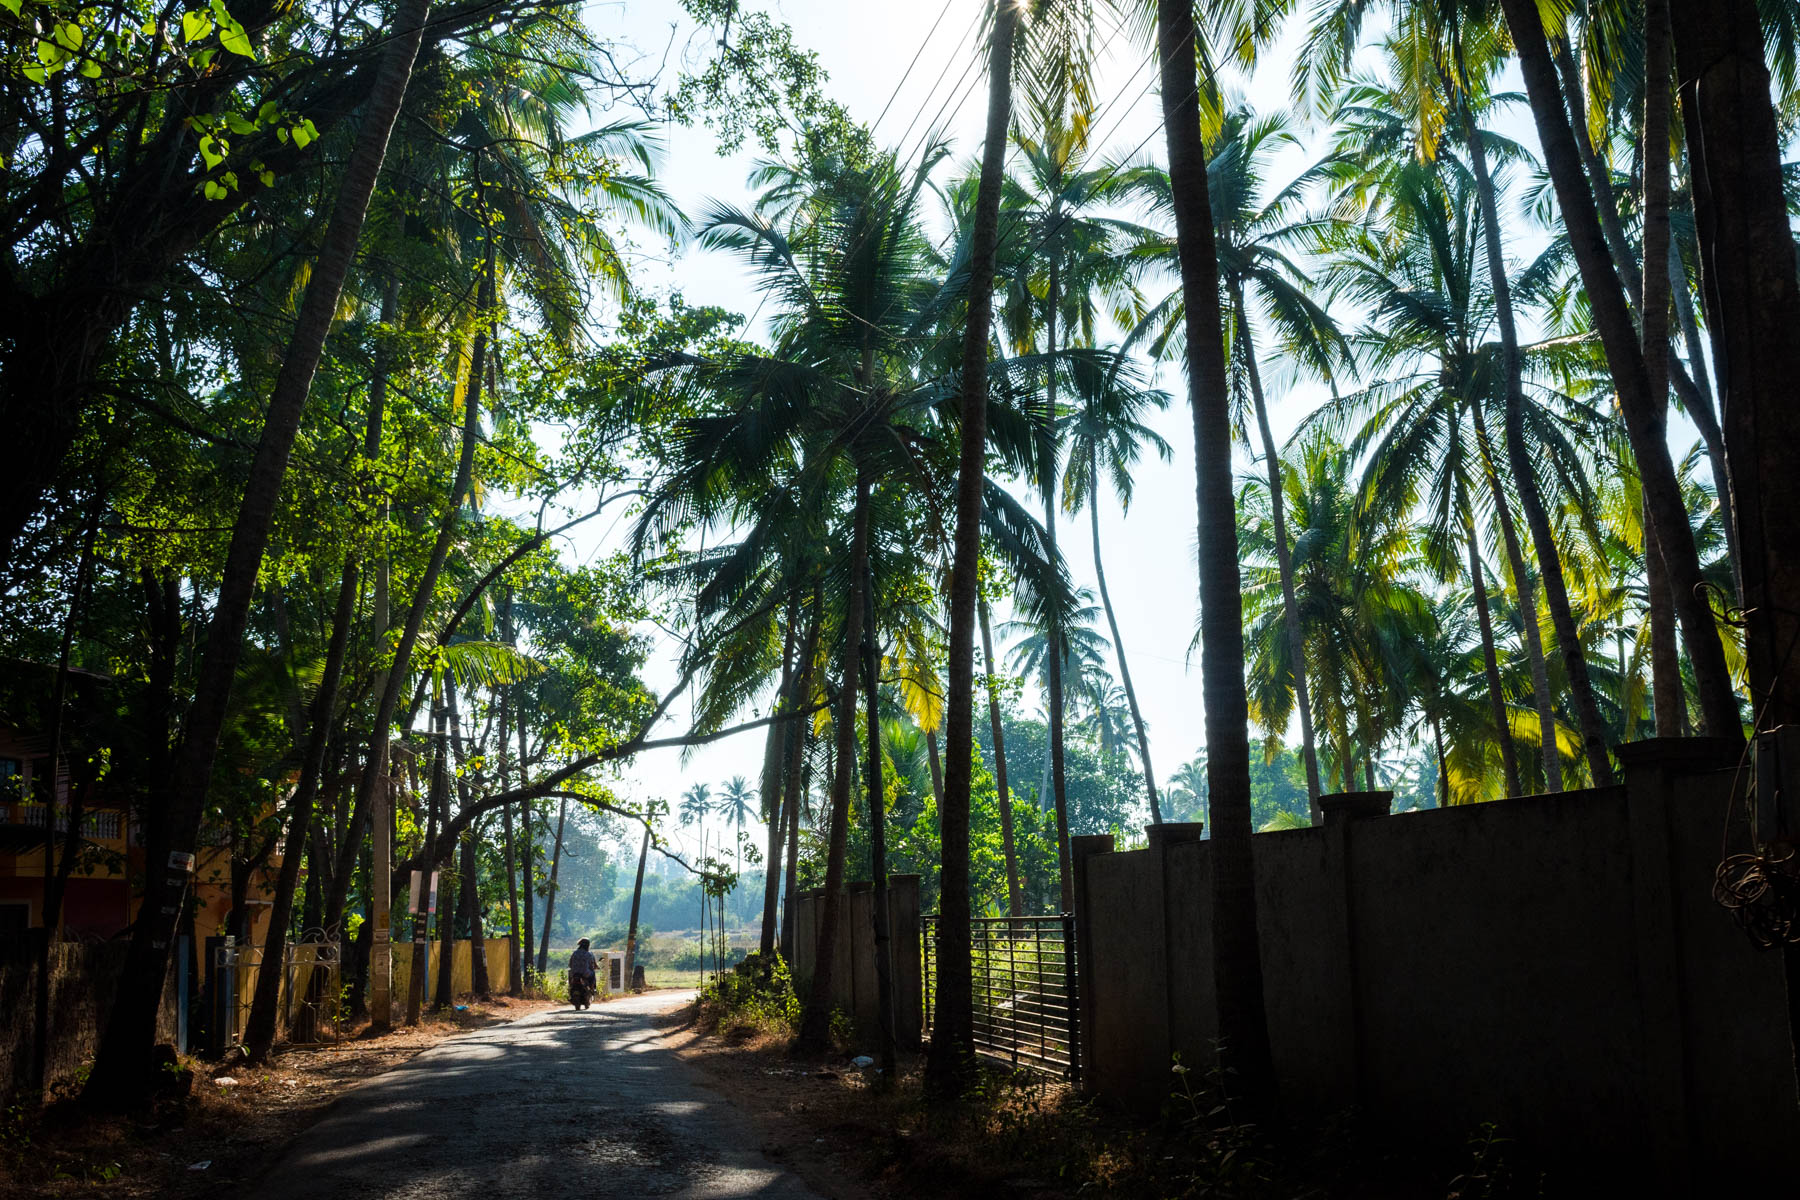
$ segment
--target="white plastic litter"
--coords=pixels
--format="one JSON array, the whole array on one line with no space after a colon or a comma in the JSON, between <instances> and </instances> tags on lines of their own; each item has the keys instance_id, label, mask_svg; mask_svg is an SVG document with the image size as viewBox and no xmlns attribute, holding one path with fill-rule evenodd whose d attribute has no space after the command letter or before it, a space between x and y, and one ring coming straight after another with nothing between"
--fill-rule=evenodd
<instances>
[{"instance_id":1,"label":"white plastic litter","mask_svg":"<svg viewBox=\"0 0 1800 1200\"><path fill-rule=\"evenodd\" d=\"M874 1061L872 1057L868 1056L857 1056L852 1061L853 1065L860 1069L865 1069L874 1065Z\"/></svg>"}]
</instances>

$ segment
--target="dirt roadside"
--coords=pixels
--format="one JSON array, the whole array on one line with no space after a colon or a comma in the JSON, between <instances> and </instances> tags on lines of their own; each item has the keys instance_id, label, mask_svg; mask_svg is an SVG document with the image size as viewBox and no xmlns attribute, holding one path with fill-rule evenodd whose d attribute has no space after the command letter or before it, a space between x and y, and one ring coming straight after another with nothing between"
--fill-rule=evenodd
<instances>
[{"instance_id":1,"label":"dirt roadside","mask_svg":"<svg viewBox=\"0 0 1800 1200\"><path fill-rule=\"evenodd\" d=\"M336 1045L278 1051L267 1065L255 1067L231 1059L215 1064L192 1058L193 1088L185 1103L168 1105L150 1114L118 1116L89 1114L76 1104L71 1090L41 1111L29 1113L17 1108L0 1112L0 1199L103 1196L193 1198L245 1194L244 1187L288 1141L320 1119L338 1098L361 1082L389 1070L444 1039L505 1022L558 1005L556 1001L499 998L467 1001L465 1009L424 1016L417 1027L403 1027L375 1038L355 1029Z\"/></svg>"}]
</instances>

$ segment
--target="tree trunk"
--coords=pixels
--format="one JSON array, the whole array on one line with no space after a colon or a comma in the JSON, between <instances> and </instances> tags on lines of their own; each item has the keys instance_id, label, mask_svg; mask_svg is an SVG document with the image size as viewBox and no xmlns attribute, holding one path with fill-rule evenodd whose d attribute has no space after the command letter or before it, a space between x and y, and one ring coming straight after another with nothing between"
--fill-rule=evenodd
<instances>
[{"instance_id":1,"label":"tree trunk","mask_svg":"<svg viewBox=\"0 0 1800 1200\"><path fill-rule=\"evenodd\" d=\"M1023 915L1023 901L1020 876L1015 848L1012 805L1009 791L1002 719L999 702L988 606L985 599L980 599L978 612L985 669L988 682L986 690L991 731L1008 892L1009 916L1016 918Z\"/></svg>"},{"instance_id":2,"label":"tree trunk","mask_svg":"<svg viewBox=\"0 0 1800 1200\"><path fill-rule=\"evenodd\" d=\"M154 1083L151 1051L181 894L189 882L187 871L168 865L194 850L259 571L292 448L392 130L403 99L430 6L429 0L402 0L365 113L276 383L233 531L181 749L169 809L148 821L143 894L120 987L83 1099L106 1107L133 1103Z\"/></svg>"},{"instance_id":3,"label":"tree trunk","mask_svg":"<svg viewBox=\"0 0 1800 1200\"><path fill-rule=\"evenodd\" d=\"M629 990L633 985L635 974L637 937L642 889L651 834L650 826L646 823L642 839L631 904L622 977L622 988Z\"/></svg>"},{"instance_id":4,"label":"tree trunk","mask_svg":"<svg viewBox=\"0 0 1800 1200\"><path fill-rule=\"evenodd\" d=\"M1242 1094L1251 1112L1274 1113L1277 1090L1268 1037L1254 885L1247 698L1245 689L1242 610L1231 461L1232 439L1217 260L1199 113L1198 51L1192 4L1158 0L1156 11L1162 106L1185 311L1188 384L1195 439L1203 695L1211 809L1213 885L1211 920L1221 1065L1230 1090Z\"/></svg>"},{"instance_id":5,"label":"tree trunk","mask_svg":"<svg viewBox=\"0 0 1800 1200\"><path fill-rule=\"evenodd\" d=\"M1539 7L1534 0L1503 0L1544 154L1594 320L1602 342L1629 437L1637 461L1655 537L1675 591L1678 615L1696 677L1706 733L1736 741L1744 735L1713 612L1708 602L1688 515L1665 439L1661 435L1644 360L1618 276L1611 263L1561 99ZM1793 275L1791 238L1785 234L1779 261L1787 275ZM1550 531L1537 528L1537 513L1527 506L1535 541ZM1610 763L1604 773L1594 772L1597 785L1612 782ZM1546 567L1547 592L1559 582ZM1589 746L1590 763L1596 748Z\"/></svg>"},{"instance_id":6,"label":"tree trunk","mask_svg":"<svg viewBox=\"0 0 1800 1200\"><path fill-rule=\"evenodd\" d=\"M1564 790L1556 717L1550 686L1534 591L1507 496L1500 478L1487 425L1479 404L1474 404L1471 411L1481 453L1483 473L1493 503L1520 610L1522 633L1533 683L1534 701L1539 723L1540 744L1545 790L1552 793Z\"/></svg>"},{"instance_id":7,"label":"tree trunk","mask_svg":"<svg viewBox=\"0 0 1800 1200\"><path fill-rule=\"evenodd\" d=\"M503 856L506 876L509 928L508 969L508 996L519 997L523 992L521 926L521 917L516 862L516 851L513 804L509 803L502 807ZM511 788L509 720L511 712L509 689L502 689L498 698L499 712L498 751L500 781L503 791ZM512 625L512 594L509 588L504 603L504 635L509 645L515 640Z\"/></svg>"},{"instance_id":8,"label":"tree trunk","mask_svg":"<svg viewBox=\"0 0 1800 1200\"><path fill-rule=\"evenodd\" d=\"M770 724L766 737L762 789L762 807L768 828L762 919L758 952L766 957L774 952L777 938L782 839L783 787L788 744L794 735L793 721ZM798 618L798 599L789 602L785 626L782 671L776 702L785 711L791 711L799 706L794 690L795 625Z\"/></svg>"},{"instance_id":9,"label":"tree trunk","mask_svg":"<svg viewBox=\"0 0 1800 1200\"><path fill-rule=\"evenodd\" d=\"M1108 624L1138 744L1152 823L1163 823L1155 777L1150 757L1146 727L1131 678L1122 637L1111 601L1103 564L1098 511L1098 457L1096 447L1089 446L1089 474L1094 486L1090 498L1090 518L1095 572L1103 608Z\"/></svg>"},{"instance_id":10,"label":"tree trunk","mask_svg":"<svg viewBox=\"0 0 1800 1200\"><path fill-rule=\"evenodd\" d=\"M940 812L940 901L934 1029L927 1066L927 1087L938 1096L959 1095L974 1078L970 860L970 796L973 770L974 640L978 591L987 429L987 368L1002 179L1012 107L1011 71L1019 11L1016 5L996 2L988 56L989 90L985 133L970 244L970 277L961 361L960 440L953 561L949 601L950 635L947 670L945 793Z\"/></svg>"},{"instance_id":11,"label":"tree trunk","mask_svg":"<svg viewBox=\"0 0 1800 1200\"><path fill-rule=\"evenodd\" d=\"M785 815L786 854L780 937L780 956L790 965L793 961L792 907L797 878L798 831L805 774L804 761L812 727L811 719L789 722L788 756L783 777L783 808ZM821 634L821 590L815 582L807 633L802 646L798 680L794 695L797 706L808 707L812 703L814 666Z\"/></svg>"},{"instance_id":12,"label":"tree trunk","mask_svg":"<svg viewBox=\"0 0 1800 1200\"><path fill-rule=\"evenodd\" d=\"M1061 599L1053 597L1046 607L1046 659L1049 777L1056 821L1061 912L1073 912L1074 898L1068 824L1064 748L1064 668L1067 662L1066 616ZM1050 361L1045 389L1044 418L1040 441L1046 556L1053 569L1059 559L1056 528L1059 462L1056 434L1058 379L1055 360L1058 337L1059 272L1054 256L1051 263L1046 308L1047 349Z\"/></svg>"},{"instance_id":13,"label":"tree trunk","mask_svg":"<svg viewBox=\"0 0 1800 1200\"><path fill-rule=\"evenodd\" d=\"M339 849L338 863L326 912L328 925L340 924L348 892L350 871L374 797L374 790L385 776L390 733L412 654L461 518L462 503L471 492L476 447L480 439L480 394L489 332L485 318L479 325L471 348L470 369L465 392L459 459L449 499L391 664L386 671L365 767L354 802L348 834ZM477 300L485 313L493 308L496 278L493 246L490 240Z\"/></svg>"},{"instance_id":14,"label":"tree trunk","mask_svg":"<svg viewBox=\"0 0 1800 1200\"><path fill-rule=\"evenodd\" d=\"M935 729L926 729L925 733L934 802L941 806L943 795L943 782L941 758Z\"/></svg>"},{"instance_id":15,"label":"tree trunk","mask_svg":"<svg viewBox=\"0 0 1800 1200\"><path fill-rule=\"evenodd\" d=\"M277 882L256 986L243 1040L246 1053L253 1063L265 1059L274 1042L286 941L301 862L307 845L314 802L322 769L357 600L360 594L359 564L353 557L344 564L322 676L308 716L309 731L300 776L291 804L286 839L286 849Z\"/></svg>"},{"instance_id":16,"label":"tree trunk","mask_svg":"<svg viewBox=\"0 0 1800 1200\"><path fill-rule=\"evenodd\" d=\"M1501 342L1506 385L1504 419L1509 468L1517 488L1545 584L1545 594L1565 668L1594 786L1609 786L1613 779L1604 732L1563 576L1560 553L1544 505L1530 449L1525 443L1522 359L1503 254L1495 188L1487 165L1485 149L1468 103L1457 103L1463 137L1476 183L1486 259ZM1539 646L1538 661L1532 662L1547 787L1560 791L1560 772L1554 714ZM1512 564L1522 615L1528 626L1527 651L1538 637L1533 589L1521 556ZM1467 78L1459 41L1456 48L1458 70Z\"/></svg>"},{"instance_id":17,"label":"tree trunk","mask_svg":"<svg viewBox=\"0 0 1800 1200\"><path fill-rule=\"evenodd\" d=\"M1241 288L1233 287L1233 301L1237 324L1243 341L1246 370L1249 379L1268 480L1283 601L1284 621L1293 667L1295 694L1301 725L1303 758L1307 776L1310 817L1314 825L1321 825L1324 817L1318 803L1321 787L1307 678L1304 636L1294 584L1292 554L1286 533L1285 494L1282 467L1268 418L1253 335L1249 324L1247 306Z\"/></svg>"},{"instance_id":18,"label":"tree trunk","mask_svg":"<svg viewBox=\"0 0 1800 1200\"><path fill-rule=\"evenodd\" d=\"M883 775L879 710L880 659L874 602L874 579L865 555L864 574L865 621L861 641L864 674L867 753L866 782L872 888L872 918L877 990L878 1053L883 1085L890 1087L895 1076L896 1042L885 825L886 803ZM869 485L866 476L859 480L859 506L867 509Z\"/></svg>"},{"instance_id":19,"label":"tree trunk","mask_svg":"<svg viewBox=\"0 0 1800 1200\"><path fill-rule=\"evenodd\" d=\"M1800 670L1794 669L1800 626L1800 507L1790 456L1800 442L1800 407L1793 403L1793 388L1800 375L1800 290L1783 191L1781 147L1756 6L1748 0L1693 0L1670 5L1696 201L1704 289L1715 330L1715 358L1742 567L1749 686L1756 730L1800 722ZM1694 657L1693 635L1686 636L1690 658ZM1670 563L1678 594L1682 584Z\"/></svg>"},{"instance_id":20,"label":"tree trunk","mask_svg":"<svg viewBox=\"0 0 1800 1200\"><path fill-rule=\"evenodd\" d=\"M472 828L464 836L461 843L462 876L461 885L462 893L461 908L471 944L471 990L475 996L485 999L492 995L491 983L486 957L485 932L479 893L479 876L477 858L474 847L476 835Z\"/></svg>"},{"instance_id":21,"label":"tree trunk","mask_svg":"<svg viewBox=\"0 0 1800 1200\"><path fill-rule=\"evenodd\" d=\"M1522 795L1517 758L1501 682L1484 573L1473 523L1465 517L1465 527L1468 544L1468 563L1473 599L1477 614L1490 702L1491 716L1495 726L1495 735L1501 750L1506 796Z\"/></svg>"},{"instance_id":22,"label":"tree trunk","mask_svg":"<svg viewBox=\"0 0 1800 1200\"><path fill-rule=\"evenodd\" d=\"M561 853L568 803L566 797L561 800L550 873L548 877L545 904L545 912L537 958L537 973L541 978L548 971L548 946L553 920Z\"/></svg>"},{"instance_id":23,"label":"tree trunk","mask_svg":"<svg viewBox=\"0 0 1800 1200\"><path fill-rule=\"evenodd\" d=\"M864 616L864 591L869 552L869 516L865 467L857 461L858 495L853 517L850 573L840 666L841 684L834 721L836 756L831 792L826 877L819 907L814 968L798 1041L799 1048L814 1053L827 1049L832 1001L833 969L844 885L851 782L856 745L857 661Z\"/></svg>"},{"instance_id":24,"label":"tree trunk","mask_svg":"<svg viewBox=\"0 0 1800 1200\"><path fill-rule=\"evenodd\" d=\"M1447 757L1445 751L1441 723L1435 719L1432 723L1439 777L1439 807L1450 807L1450 798Z\"/></svg>"},{"instance_id":25,"label":"tree trunk","mask_svg":"<svg viewBox=\"0 0 1800 1200\"><path fill-rule=\"evenodd\" d=\"M526 800L523 805L523 842L522 849L523 909L521 965L522 977L527 988L532 987L534 957L531 946L531 940L536 929L535 918L536 868L536 827L534 801ZM527 738L524 716L524 702L521 698L517 735L519 748L518 769L521 782L525 779L527 756Z\"/></svg>"}]
</instances>

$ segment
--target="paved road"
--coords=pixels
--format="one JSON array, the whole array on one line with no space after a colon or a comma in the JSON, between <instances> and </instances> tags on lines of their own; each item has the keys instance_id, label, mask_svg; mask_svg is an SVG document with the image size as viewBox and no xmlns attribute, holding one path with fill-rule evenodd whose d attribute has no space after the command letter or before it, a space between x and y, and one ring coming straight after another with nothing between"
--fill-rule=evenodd
<instances>
[{"instance_id":1,"label":"paved road","mask_svg":"<svg viewBox=\"0 0 1800 1200\"><path fill-rule=\"evenodd\" d=\"M261 1200L318 1200L329 1197L411 1200L459 1196L498 1200L588 1196L819 1200L818 1194L764 1157L749 1123L718 1094L700 1085L696 1069L660 1044L651 1017L691 998L692 993L664 993L620 999L580 1013L564 1007L440 1043L345 1095L327 1118L301 1136L253 1193Z\"/></svg>"}]
</instances>

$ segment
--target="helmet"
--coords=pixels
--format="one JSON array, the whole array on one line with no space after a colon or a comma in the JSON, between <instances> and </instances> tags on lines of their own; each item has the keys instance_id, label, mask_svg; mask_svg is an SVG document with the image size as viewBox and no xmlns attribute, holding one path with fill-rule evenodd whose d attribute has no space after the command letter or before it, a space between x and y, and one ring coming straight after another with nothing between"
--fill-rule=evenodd
<instances>
[{"instance_id":1,"label":"helmet","mask_svg":"<svg viewBox=\"0 0 1800 1200\"><path fill-rule=\"evenodd\" d=\"M588 950L590 944L589 939L583 938L578 941L578 948L582 950Z\"/></svg>"}]
</instances>

